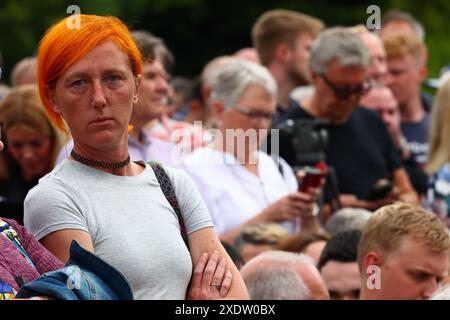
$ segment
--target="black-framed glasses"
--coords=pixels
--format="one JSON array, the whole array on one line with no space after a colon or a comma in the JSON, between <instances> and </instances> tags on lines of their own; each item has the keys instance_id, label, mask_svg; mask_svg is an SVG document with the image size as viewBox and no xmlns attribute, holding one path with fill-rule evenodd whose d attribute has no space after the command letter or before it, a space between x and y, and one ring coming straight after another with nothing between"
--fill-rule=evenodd
<instances>
[{"instance_id":1,"label":"black-framed glasses","mask_svg":"<svg viewBox=\"0 0 450 320\"><path fill-rule=\"evenodd\" d=\"M257 122L263 120L272 120L275 115L274 113L267 113L258 111L254 111L246 107L240 106L236 106L232 109L234 109L244 114L251 120Z\"/></svg>"},{"instance_id":2,"label":"black-framed glasses","mask_svg":"<svg viewBox=\"0 0 450 320\"><path fill-rule=\"evenodd\" d=\"M350 96L355 95L362 95L372 88L371 82L367 81L359 85L351 86L339 86L334 83L330 80L323 74L319 74L319 75L324 81L333 91L338 98L344 100L349 98Z\"/></svg>"}]
</instances>

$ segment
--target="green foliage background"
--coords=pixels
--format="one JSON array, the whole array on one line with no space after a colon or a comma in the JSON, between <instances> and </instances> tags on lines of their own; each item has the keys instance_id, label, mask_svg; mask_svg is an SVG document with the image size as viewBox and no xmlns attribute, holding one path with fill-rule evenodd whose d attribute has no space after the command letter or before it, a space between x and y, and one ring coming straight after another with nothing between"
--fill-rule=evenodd
<instances>
[{"instance_id":1,"label":"green foliage background","mask_svg":"<svg viewBox=\"0 0 450 320\"><path fill-rule=\"evenodd\" d=\"M176 73L188 76L196 75L201 69L204 63L215 56L232 53L238 49L250 45L250 29L257 17L268 9L283 8L301 11L321 18L328 26L341 25L353 25L365 22L369 16L366 12L367 7L372 4L380 6L382 14L392 8L396 8L409 11L424 24L427 33L426 40L430 52L429 75L435 78L443 65L450 63L450 37L448 24L450 20L450 0L431 0L424 2L405 0L363 1L346 0L342 1L328 0L152 0L0 0L0 50L3 56L6 81L13 64L23 57L34 54L40 38L52 22L67 15L66 10L68 6L74 4L78 5L83 13L118 16L133 29L146 29L163 38L174 53L177 59Z\"/></svg>"}]
</instances>

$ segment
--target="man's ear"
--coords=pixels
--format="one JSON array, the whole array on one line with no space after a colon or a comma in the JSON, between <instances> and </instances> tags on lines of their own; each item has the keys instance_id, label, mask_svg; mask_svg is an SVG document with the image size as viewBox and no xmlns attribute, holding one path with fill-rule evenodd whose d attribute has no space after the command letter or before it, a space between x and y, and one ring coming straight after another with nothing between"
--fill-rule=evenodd
<instances>
[{"instance_id":1,"label":"man's ear","mask_svg":"<svg viewBox=\"0 0 450 320\"><path fill-rule=\"evenodd\" d=\"M195 99L196 100L192 100L188 103L189 109L189 110L193 112L197 112L201 111L202 107L201 102L199 100Z\"/></svg>"},{"instance_id":2,"label":"man's ear","mask_svg":"<svg viewBox=\"0 0 450 320\"><path fill-rule=\"evenodd\" d=\"M210 86L206 85L202 85L201 90L202 97L206 104L208 102L211 96L212 90L212 88Z\"/></svg>"},{"instance_id":3,"label":"man's ear","mask_svg":"<svg viewBox=\"0 0 450 320\"><path fill-rule=\"evenodd\" d=\"M368 273L366 272L370 266L376 266L381 267L383 263L383 260L380 254L376 252L372 251L368 252L365 257L363 262L364 268L363 273L364 271L364 274Z\"/></svg>"},{"instance_id":4,"label":"man's ear","mask_svg":"<svg viewBox=\"0 0 450 320\"><path fill-rule=\"evenodd\" d=\"M45 89L45 92L47 99L51 106L54 112L61 114L62 112L62 110L58 105L55 90L55 88L47 85Z\"/></svg>"},{"instance_id":5,"label":"man's ear","mask_svg":"<svg viewBox=\"0 0 450 320\"><path fill-rule=\"evenodd\" d=\"M276 48L275 51L275 60L279 61L280 62L285 63L289 60L291 51L290 50L288 44L284 43L279 43Z\"/></svg>"},{"instance_id":6,"label":"man's ear","mask_svg":"<svg viewBox=\"0 0 450 320\"><path fill-rule=\"evenodd\" d=\"M422 82L426 80L428 76L428 69L425 65L419 68L419 77Z\"/></svg>"},{"instance_id":7,"label":"man's ear","mask_svg":"<svg viewBox=\"0 0 450 320\"><path fill-rule=\"evenodd\" d=\"M225 110L223 105L220 101L216 101L213 103L212 110L213 116L216 123L219 125L222 123L222 117Z\"/></svg>"}]
</instances>

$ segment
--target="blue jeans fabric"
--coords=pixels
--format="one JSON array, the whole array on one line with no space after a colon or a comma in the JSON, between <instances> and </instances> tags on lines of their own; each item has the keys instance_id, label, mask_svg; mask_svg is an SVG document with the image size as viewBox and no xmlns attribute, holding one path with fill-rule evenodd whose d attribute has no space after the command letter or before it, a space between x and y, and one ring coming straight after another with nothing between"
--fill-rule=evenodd
<instances>
[{"instance_id":1,"label":"blue jeans fabric","mask_svg":"<svg viewBox=\"0 0 450 320\"><path fill-rule=\"evenodd\" d=\"M28 298L36 296L45 296L60 300L133 300L133 295L131 287L125 277L116 269L98 257L82 248L76 241L72 241L70 249L70 258L64 268L43 274L40 278L25 285L18 292L15 298Z\"/></svg>"}]
</instances>

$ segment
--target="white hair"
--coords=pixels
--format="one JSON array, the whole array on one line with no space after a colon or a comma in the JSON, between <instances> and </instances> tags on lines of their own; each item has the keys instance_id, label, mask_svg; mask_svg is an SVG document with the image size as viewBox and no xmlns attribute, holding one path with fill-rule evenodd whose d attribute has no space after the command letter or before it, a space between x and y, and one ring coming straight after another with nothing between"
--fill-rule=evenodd
<instances>
[{"instance_id":1,"label":"white hair","mask_svg":"<svg viewBox=\"0 0 450 320\"><path fill-rule=\"evenodd\" d=\"M332 236L340 232L351 230L362 230L365 225L370 218L372 214L370 211L360 208L344 208L332 214L325 224L325 230Z\"/></svg>"},{"instance_id":2,"label":"white hair","mask_svg":"<svg viewBox=\"0 0 450 320\"><path fill-rule=\"evenodd\" d=\"M241 59L235 58L222 65L217 71L215 83L212 89L212 94L211 98L212 102L220 101L223 104L225 108L230 108L236 105L241 98L246 89L251 85L258 85L265 89L276 102L277 96L277 86L274 79L266 67Z\"/></svg>"},{"instance_id":3,"label":"white hair","mask_svg":"<svg viewBox=\"0 0 450 320\"><path fill-rule=\"evenodd\" d=\"M252 300L306 300L310 298L311 292L302 279L298 272L299 267L305 266L314 267L314 263L311 258L303 254L281 251L267 251L250 260L241 270L241 273L246 285Z\"/></svg>"},{"instance_id":4,"label":"white hair","mask_svg":"<svg viewBox=\"0 0 450 320\"><path fill-rule=\"evenodd\" d=\"M202 71L201 76L201 81L202 85L206 85L212 87L214 86L216 77L217 71L221 66L227 63L234 58L230 56L220 56L213 59L205 65L205 66Z\"/></svg>"},{"instance_id":5,"label":"white hair","mask_svg":"<svg viewBox=\"0 0 450 320\"><path fill-rule=\"evenodd\" d=\"M309 64L310 70L320 74L326 73L329 65L334 59L337 59L342 67L357 65L367 67L370 63L370 55L367 47L356 33L349 28L339 27L335 27L322 32L315 40L312 46Z\"/></svg>"}]
</instances>

